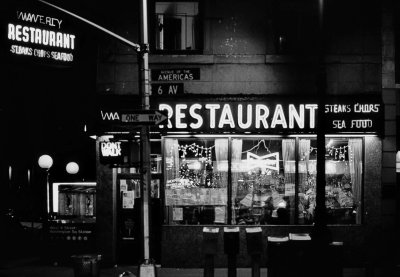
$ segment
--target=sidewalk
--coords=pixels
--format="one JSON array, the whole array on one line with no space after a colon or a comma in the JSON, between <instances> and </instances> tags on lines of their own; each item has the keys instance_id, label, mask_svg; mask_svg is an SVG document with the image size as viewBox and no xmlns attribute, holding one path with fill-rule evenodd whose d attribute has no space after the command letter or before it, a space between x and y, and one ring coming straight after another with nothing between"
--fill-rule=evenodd
<instances>
[{"instance_id":1,"label":"sidewalk","mask_svg":"<svg viewBox=\"0 0 400 277\"><path fill-rule=\"evenodd\" d=\"M23 266L5 269L0 269L0 277L73 277L74 273L72 267L58 266L48 266L26 265ZM157 277L203 277L203 269L201 268L182 269L178 268L157 268ZM112 268L101 268L100 273L100 277L117 277L122 273L126 271L130 271L136 276L138 276L137 267L131 266L120 266ZM365 270L361 268L346 268L344 271L343 277L366 277ZM237 277L251 277L251 268L237 268ZM227 268L216 268L214 277L227 277ZM261 276L267 276L267 268L261 268ZM373 275L375 276L389 277L383 273Z\"/></svg>"},{"instance_id":2,"label":"sidewalk","mask_svg":"<svg viewBox=\"0 0 400 277\"><path fill-rule=\"evenodd\" d=\"M38 264L37 261L25 260L21 260L21 261L4 265L4 262L0 268L0 277L74 277L73 267L64 266L58 266ZM164 268L157 266L157 277L203 277L203 268ZM387 270L381 269L376 269L372 275L367 275L364 268L345 268L343 271L343 277L364 277L368 276L379 277L396 277L387 273ZM126 266L122 265L109 268L100 268L100 277L118 277L122 272L129 271L138 277L138 268L135 266ZM237 268L237 277L251 277L251 268ZM216 268L214 277L227 277L227 268ZM261 268L261 276L268 277L267 268Z\"/></svg>"}]
</instances>

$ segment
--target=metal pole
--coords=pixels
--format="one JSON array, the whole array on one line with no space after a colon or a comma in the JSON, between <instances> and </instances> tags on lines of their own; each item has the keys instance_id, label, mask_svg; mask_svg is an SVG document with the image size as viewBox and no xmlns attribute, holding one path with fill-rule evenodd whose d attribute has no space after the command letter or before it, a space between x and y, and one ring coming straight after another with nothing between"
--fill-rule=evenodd
<instances>
[{"instance_id":1,"label":"metal pole","mask_svg":"<svg viewBox=\"0 0 400 277\"><path fill-rule=\"evenodd\" d=\"M318 0L318 17L319 23L317 57L317 95L318 107L317 138L317 173L316 196L316 202L314 226L311 234L313 241L317 242L320 245L324 245L331 241L331 235L328 227L327 229L325 199L325 186L326 182L325 177L325 111L324 111L326 92L326 71L324 58L325 56L325 45L324 22L324 0Z\"/></svg>"},{"instance_id":2,"label":"metal pole","mask_svg":"<svg viewBox=\"0 0 400 277\"><path fill-rule=\"evenodd\" d=\"M141 161L142 193L142 214L143 248L144 254L143 258L147 264L150 259L150 205L149 205L151 189L150 151L150 144L149 127L144 124L141 128ZM149 95L149 76L148 53L147 49L148 43L147 0L142 0L140 7L141 26L140 35L143 48L139 55L140 68L139 68L141 77L140 90L142 105L143 110L150 110Z\"/></svg>"}]
</instances>

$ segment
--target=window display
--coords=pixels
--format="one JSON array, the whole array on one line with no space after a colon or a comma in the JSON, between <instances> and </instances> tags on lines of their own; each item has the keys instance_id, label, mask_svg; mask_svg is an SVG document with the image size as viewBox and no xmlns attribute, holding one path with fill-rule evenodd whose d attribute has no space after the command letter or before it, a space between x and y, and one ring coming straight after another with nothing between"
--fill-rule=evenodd
<instances>
[{"instance_id":1,"label":"window display","mask_svg":"<svg viewBox=\"0 0 400 277\"><path fill-rule=\"evenodd\" d=\"M325 200L328 216L328 224L361 224L361 196L363 159L362 154L362 139L358 138L330 138L326 140L325 158L325 176L326 180L325 195ZM299 154L300 158L299 165L299 191L298 195L299 199L299 223L311 224L313 220L315 205L316 175L316 139L301 139L299 143Z\"/></svg>"},{"instance_id":2,"label":"window display","mask_svg":"<svg viewBox=\"0 0 400 277\"><path fill-rule=\"evenodd\" d=\"M229 138L164 138L164 189L167 224L277 224L281 225L294 224L313 224L316 199L317 156L316 138L248 138L233 137ZM361 200L363 157L362 150L363 142L361 138L336 138L327 138L325 151L326 203L329 224L361 224Z\"/></svg>"},{"instance_id":3,"label":"window display","mask_svg":"<svg viewBox=\"0 0 400 277\"><path fill-rule=\"evenodd\" d=\"M234 212L232 219L232 224L289 224L294 222L295 166L295 139L272 139L264 140L242 139L232 139L232 200Z\"/></svg>"},{"instance_id":4,"label":"window display","mask_svg":"<svg viewBox=\"0 0 400 277\"><path fill-rule=\"evenodd\" d=\"M166 179L165 192L165 205L168 207L167 212L167 216L169 224L205 224L226 223L227 188L228 166L228 139L200 139L196 140L174 139L167 138L164 145L165 163L165 175Z\"/></svg>"}]
</instances>

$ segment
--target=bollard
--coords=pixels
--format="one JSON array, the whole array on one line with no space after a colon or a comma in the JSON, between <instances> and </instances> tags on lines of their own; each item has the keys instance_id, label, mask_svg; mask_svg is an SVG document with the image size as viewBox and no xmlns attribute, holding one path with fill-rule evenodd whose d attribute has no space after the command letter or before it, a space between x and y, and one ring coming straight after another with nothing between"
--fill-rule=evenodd
<instances>
[{"instance_id":1,"label":"bollard","mask_svg":"<svg viewBox=\"0 0 400 277\"><path fill-rule=\"evenodd\" d=\"M268 277L281 277L288 276L289 272L287 263L288 259L288 246L289 238L286 236L280 237L268 236L267 241L267 248L268 270Z\"/></svg>"},{"instance_id":2,"label":"bollard","mask_svg":"<svg viewBox=\"0 0 400 277\"><path fill-rule=\"evenodd\" d=\"M204 227L203 230L203 246L202 244L203 249L204 259L204 277L214 277L214 256L216 255L217 251L218 240L219 232L219 228L208 227Z\"/></svg>"},{"instance_id":3,"label":"bollard","mask_svg":"<svg viewBox=\"0 0 400 277\"><path fill-rule=\"evenodd\" d=\"M262 231L261 227L253 227L251 228L246 228L246 232L247 248L248 253L251 257L252 271L252 277L260 277L260 267L261 257L263 250L262 235Z\"/></svg>"},{"instance_id":4,"label":"bollard","mask_svg":"<svg viewBox=\"0 0 400 277\"><path fill-rule=\"evenodd\" d=\"M236 267L237 269L236 261L236 257L239 252L239 227L225 227L224 230L224 252L228 257L228 277L236 277Z\"/></svg>"}]
</instances>

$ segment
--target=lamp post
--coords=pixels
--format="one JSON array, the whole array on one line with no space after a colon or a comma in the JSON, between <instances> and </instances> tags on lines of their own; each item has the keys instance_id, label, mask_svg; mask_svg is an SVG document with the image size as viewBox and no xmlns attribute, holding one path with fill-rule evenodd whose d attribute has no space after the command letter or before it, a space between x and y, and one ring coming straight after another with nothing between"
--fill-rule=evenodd
<instances>
[{"instance_id":1,"label":"lamp post","mask_svg":"<svg viewBox=\"0 0 400 277\"><path fill-rule=\"evenodd\" d=\"M51 167L53 164L53 159L48 155L46 154L39 157L38 163L41 168L46 170L46 192L47 210L48 215L50 212L50 195L49 176L49 171Z\"/></svg>"}]
</instances>

